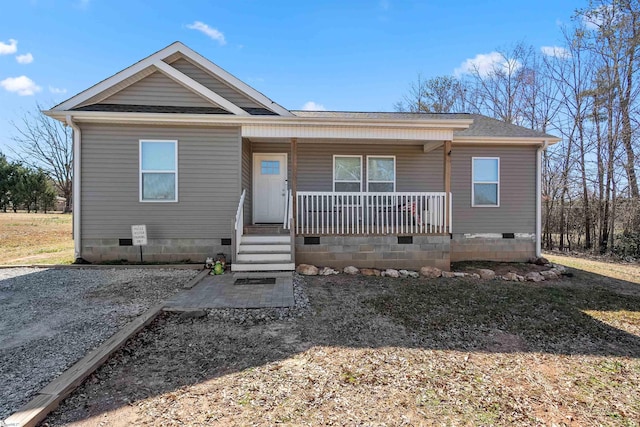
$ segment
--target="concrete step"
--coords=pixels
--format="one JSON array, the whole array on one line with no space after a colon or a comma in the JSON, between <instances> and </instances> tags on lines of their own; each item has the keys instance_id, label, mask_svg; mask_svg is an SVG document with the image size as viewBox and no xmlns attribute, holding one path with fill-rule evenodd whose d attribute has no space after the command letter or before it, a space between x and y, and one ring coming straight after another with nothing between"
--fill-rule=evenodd
<instances>
[{"instance_id":1,"label":"concrete step","mask_svg":"<svg viewBox=\"0 0 640 427\"><path fill-rule=\"evenodd\" d=\"M288 235L243 235L240 244L275 244L273 243L291 244L291 237Z\"/></svg>"},{"instance_id":2,"label":"concrete step","mask_svg":"<svg viewBox=\"0 0 640 427\"><path fill-rule=\"evenodd\" d=\"M261 253L242 253L242 252L238 254L236 262L272 262L270 261L291 262L291 252L283 252Z\"/></svg>"},{"instance_id":3,"label":"concrete step","mask_svg":"<svg viewBox=\"0 0 640 427\"><path fill-rule=\"evenodd\" d=\"M250 271L254 272L263 271L291 271L295 270L295 264L291 262L285 263L281 262L265 263L260 263L244 262L240 263L236 262L231 265L231 271L238 272L246 272Z\"/></svg>"},{"instance_id":4,"label":"concrete step","mask_svg":"<svg viewBox=\"0 0 640 427\"><path fill-rule=\"evenodd\" d=\"M291 252L291 246L289 243L285 244L275 243L260 243L252 244L240 243L239 253L257 253L280 252Z\"/></svg>"}]
</instances>

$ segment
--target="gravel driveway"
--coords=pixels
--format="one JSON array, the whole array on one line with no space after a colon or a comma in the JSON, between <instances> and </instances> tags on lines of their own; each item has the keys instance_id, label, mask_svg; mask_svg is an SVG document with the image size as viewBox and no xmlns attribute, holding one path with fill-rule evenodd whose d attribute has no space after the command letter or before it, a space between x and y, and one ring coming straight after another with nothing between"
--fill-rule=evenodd
<instances>
[{"instance_id":1,"label":"gravel driveway","mask_svg":"<svg viewBox=\"0 0 640 427\"><path fill-rule=\"evenodd\" d=\"M149 308L163 301L181 289L199 271L190 269L56 269L13 268L0 270L0 420L4 419L29 400L35 393L69 367L116 332L122 326Z\"/></svg>"}]
</instances>

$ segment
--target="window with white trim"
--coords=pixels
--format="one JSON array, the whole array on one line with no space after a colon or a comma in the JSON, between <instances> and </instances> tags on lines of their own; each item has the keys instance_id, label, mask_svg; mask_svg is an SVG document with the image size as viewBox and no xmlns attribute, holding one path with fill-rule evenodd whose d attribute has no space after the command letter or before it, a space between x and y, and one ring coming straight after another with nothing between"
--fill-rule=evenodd
<instances>
[{"instance_id":1,"label":"window with white trim","mask_svg":"<svg viewBox=\"0 0 640 427\"><path fill-rule=\"evenodd\" d=\"M396 179L395 156L367 156L367 191L372 192L394 192L395 190Z\"/></svg>"},{"instance_id":2,"label":"window with white trim","mask_svg":"<svg viewBox=\"0 0 640 427\"><path fill-rule=\"evenodd\" d=\"M472 157L472 207L499 207L499 202L500 186L499 182L500 170L500 159L496 157Z\"/></svg>"},{"instance_id":3,"label":"window with white trim","mask_svg":"<svg viewBox=\"0 0 640 427\"><path fill-rule=\"evenodd\" d=\"M177 202L178 198L177 148L178 141L174 140L139 140L139 169L140 173L139 180L139 197L141 202Z\"/></svg>"},{"instance_id":4,"label":"window with white trim","mask_svg":"<svg viewBox=\"0 0 640 427\"><path fill-rule=\"evenodd\" d=\"M362 187L361 185L362 179L362 156L342 156L334 155L333 160L333 190L337 192L360 192Z\"/></svg>"}]
</instances>

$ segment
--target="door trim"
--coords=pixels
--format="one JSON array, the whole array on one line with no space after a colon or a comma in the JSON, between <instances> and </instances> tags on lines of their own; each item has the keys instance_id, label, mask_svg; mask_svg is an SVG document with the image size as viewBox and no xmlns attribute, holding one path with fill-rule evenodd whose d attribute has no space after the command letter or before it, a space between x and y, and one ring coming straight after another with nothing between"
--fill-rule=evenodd
<instances>
[{"instance_id":1,"label":"door trim","mask_svg":"<svg viewBox=\"0 0 640 427\"><path fill-rule=\"evenodd\" d=\"M252 163L251 167L252 171L252 190L251 194L252 212L252 224L254 225L258 224L255 219L256 218L255 211L256 207L254 193L255 195L256 183L256 175L255 171L256 163L256 156L275 155L279 155L284 156L285 162L285 182L288 190L289 189L288 162L288 153L284 152L261 152L257 153L253 152L252 155ZM280 223L285 219L283 217L282 220L277 223ZM285 199L287 196L285 193Z\"/></svg>"}]
</instances>

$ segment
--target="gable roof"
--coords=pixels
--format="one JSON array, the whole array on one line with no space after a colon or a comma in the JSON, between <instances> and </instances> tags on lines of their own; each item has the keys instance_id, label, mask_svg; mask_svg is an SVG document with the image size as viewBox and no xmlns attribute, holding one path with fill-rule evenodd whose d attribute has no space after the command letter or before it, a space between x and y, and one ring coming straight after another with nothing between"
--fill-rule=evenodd
<instances>
[{"instance_id":1,"label":"gable roof","mask_svg":"<svg viewBox=\"0 0 640 427\"><path fill-rule=\"evenodd\" d=\"M281 116L293 116L290 112L261 93L189 48L180 42L174 43L104 80L84 91L53 107L50 111L54 112L67 111L86 106L87 101L92 101L96 104L100 104L100 100L106 98L156 72L161 73L195 94L211 102L212 107L222 108L228 112L239 116L250 115L251 113L231 102L166 62L183 56L189 61L222 81L227 85L254 101L263 108Z\"/></svg>"}]
</instances>

